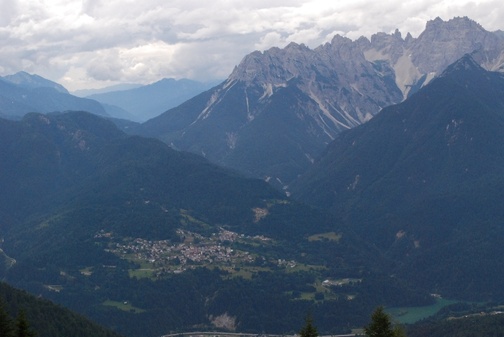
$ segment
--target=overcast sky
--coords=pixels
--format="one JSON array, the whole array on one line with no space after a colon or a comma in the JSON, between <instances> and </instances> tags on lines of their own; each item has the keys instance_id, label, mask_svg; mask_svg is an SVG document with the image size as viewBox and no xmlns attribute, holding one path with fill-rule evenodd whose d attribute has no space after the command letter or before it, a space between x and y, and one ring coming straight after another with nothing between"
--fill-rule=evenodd
<instances>
[{"instance_id":1,"label":"overcast sky","mask_svg":"<svg viewBox=\"0 0 504 337\"><path fill-rule=\"evenodd\" d=\"M255 50L265 50L273 46L283 47L290 42L304 43L312 48L329 41L336 33L354 39L381 31L391 33L397 28L405 35L409 31L415 38L422 32L427 21L440 16L444 21L457 16L468 16L490 31L504 28L504 6L500 0L465 1L461 0L383 0L379 1L361 0L342 1L338 0L80 0L0 0L0 75L11 74L21 70L40 75L62 84L70 90L102 87L122 82L147 84L165 77L201 80L225 79L245 55Z\"/></svg>"}]
</instances>

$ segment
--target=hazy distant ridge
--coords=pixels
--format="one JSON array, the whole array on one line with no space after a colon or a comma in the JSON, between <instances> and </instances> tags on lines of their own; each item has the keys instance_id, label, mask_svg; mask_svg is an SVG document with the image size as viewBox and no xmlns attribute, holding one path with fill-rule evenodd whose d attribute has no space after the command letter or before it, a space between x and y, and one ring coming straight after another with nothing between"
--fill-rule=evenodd
<instances>
[{"instance_id":1,"label":"hazy distant ridge","mask_svg":"<svg viewBox=\"0 0 504 337\"><path fill-rule=\"evenodd\" d=\"M86 97L94 99L102 103L119 107L128 112L134 121L144 121L157 116L169 109L178 105L204 91L209 89L217 83L206 83L185 79L178 80L172 79L163 79L159 81L148 85L125 89L109 91L104 93L95 93Z\"/></svg>"}]
</instances>

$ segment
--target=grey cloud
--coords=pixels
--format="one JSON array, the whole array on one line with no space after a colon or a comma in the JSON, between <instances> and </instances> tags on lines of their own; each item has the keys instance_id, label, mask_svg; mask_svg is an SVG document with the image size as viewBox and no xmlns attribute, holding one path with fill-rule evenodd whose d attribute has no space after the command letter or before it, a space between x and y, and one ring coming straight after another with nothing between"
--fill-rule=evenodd
<instances>
[{"instance_id":1,"label":"grey cloud","mask_svg":"<svg viewBox=\"0 0 504 337\"><path fill-rule=\"evenodd\" d=\"M99 13L100 8L102 4L102 0L83 0L82 3L82 13L90 16L93 17Z\"/></svg>"},{"instance_id":2,"label":"grey cloud","mask_svg":"<svg viewBox=\"0 0 504 337\"><path fill-rule=\"evenodd\" d=\"M42 2L26 0L3 0L0 15L0 53L1 75L21 70L28 70L64 83L72 89L76 86L98 86L116 81L131 81L149 83L165 77L204 79L224 79L246 54L256 49L264 50L274 46L282 47L292 41L314 47L331 40L336 33L355 39L363 35L368 37L379 31L392 32L398 27L404 36L408 31L417 36L424 28L426 21L439 16L445 20L457 15L466 15L479 22L488 30L503 29L504 7L496 0L468 1L434 0L414 1L384 0L379 2L356 0L330 2L326 0L244 0L203 2L199 0L152 0L146 1L102 0L53 0L48 7Z\"/></svg>"},{"instance_id":3,"label":"grey cloud","mask_svg":"<svg viewBox=\"0 0 504 337\"><path fill-rule=\"evenodd\" d=\"M2 0L2 7L0 13L0 27L4 27L9 25L11 22L13 18L15 18L18 13L18 5L16 0Z\"/></svg>"}]
</instances>

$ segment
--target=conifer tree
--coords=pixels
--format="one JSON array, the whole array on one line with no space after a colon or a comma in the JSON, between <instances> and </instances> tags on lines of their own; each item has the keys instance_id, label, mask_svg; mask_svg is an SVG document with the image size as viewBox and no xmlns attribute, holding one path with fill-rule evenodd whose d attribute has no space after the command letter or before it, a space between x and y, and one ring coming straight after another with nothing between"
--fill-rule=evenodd
<instances>
[{"instance_id":1,"label":"conifer tree","mask_svg":"<svg viewBox=\"0 0 504 337\"><path fill-rule=\"evenodd\" d=\"M312 319L310 315L308 315L305 319L305 324L299 333L300 335L300 337L316 337L318 336L318 332L316 327L313 324Z\"/></svg>"},{"instance_id":2,"label":"conifer tree","mask_svg":"<svg viewBox=\"0 0 504 337\"><path fill-rule=\"evenodd\" d=\"M366 336L371 337L395 337L395 335L391 320L388 314L384 312L384 308L380 306L373 313L371 317L371 322L364 329Z\"/></svg>"}]
</instances>

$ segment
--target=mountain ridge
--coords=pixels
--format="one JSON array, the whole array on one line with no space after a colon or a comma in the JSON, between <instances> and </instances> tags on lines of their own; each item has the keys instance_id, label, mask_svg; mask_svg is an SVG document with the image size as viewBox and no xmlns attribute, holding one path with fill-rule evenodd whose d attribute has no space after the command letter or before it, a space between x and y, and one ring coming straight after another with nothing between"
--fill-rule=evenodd
<instances>
[{"instance_id":1,"label":"mountain ridge","mask_svg":"<svg viewBox=\"0 0 504 337\"><path fill-rule=\"evenodd\" d=\"M438 19L428 22L425 30L417 39L408 34L404 40L398 30L394 34L377 33L369 40L363 37L354 41L336 34L330 43L311 49L301 44L291 43L283 49L275 47L263 52L256 51L246 56L222 84L143 124L134 132L159 138L176 148L197 153L216 163L271 181L278 181L277 187L285 188L317 158L338 133L368 121L383 108L402 101L441 73L445 67L467 53L473 53L473 57L487 69L500 70L504 62L504 40L495 33L488 32L472 20L465 17L444 21ZM286 136L278 135L275 128L289 130ZM267 165L258 164L266 158L270 159ZM247 162L244 158L251 154L253 158ZM270 160L272 151L278 155Z\"/></svg>"},{"instance_id":2,"label":"mountain ridge","mask_svg":"<svg viewBox=\"0 0 504 337\"><path fill-rule=\"evenodd\" d=\"M37 88L44 87L52 88L61 93L65 94L69 94L68 90L61 85L57 83L44 78L38 75L34 74L30 74L24 71L20 71L15 74L9 75L2 77L2 79L19 86L29 89L33 89Z\"/></svg>"},{"instance_id":3,"label":"mountain ridge","mask_svg":"<svg viewBox=\"0 0 504 337\"><path fill-rule=\"evenodd\" d=\"M444 296L472 299L479 298L503 298L504 294L495 285L484 280L500 278L496 261L493 257L502 253L496 238L504 229L498 224L504 215L499 206L503 197L499 190L504 182L501 167L504 163L503 131L504 125L504 74L484 70L470 55L465 55L430 83L402 103L385 109L368 123L343 133L329 146L324 156L290 188L295 198L323 208L330 208L337 214L343 215L356 231L376 244L387 255L397 262L397 274L416 281L419 287L427 286ZM457 279L470 281L457 283Z\"/></svg>"},{"instance_id":4,"label":"mountain ridge","mask_svg":"<svg viewBox=\"0 0 504 337\"><path fill-rule=\"evenodd\" d=\"M23 291L9 286L3 282L0 283L0 310L3 310L13 318L23 309L31 331L35 332L36 336L45 337L63 336L90 337L120 337L122 336L95 324L88 319L71 311L44 299L38 298ZM5 324L5 317L2 317L2 324Z\"/></svg>"}]
</instances>

